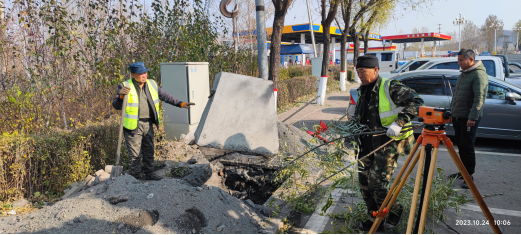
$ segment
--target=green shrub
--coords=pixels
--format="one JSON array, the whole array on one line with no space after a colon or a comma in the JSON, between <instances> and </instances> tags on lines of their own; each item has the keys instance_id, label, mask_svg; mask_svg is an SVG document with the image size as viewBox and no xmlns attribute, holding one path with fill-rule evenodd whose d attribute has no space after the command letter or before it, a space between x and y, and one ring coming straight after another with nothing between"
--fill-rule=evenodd
<instances>
[{"instance_id":1,"label":"green shrub","mask_svg":"<svg viewBox=\"0 0 521 235\"><path fill-rule=\"evenodd\" d=\"M318 88L317 85L317 78L313 76L307 76L299 77L283 80L278 83L277 103L277 107L280 108L296 102L298 98L312 94L316 93Z\"/></svg>"},{"instance_id":2,"label":"green shrub","mask_svg":"<svg viewBox=\"0 0 521 235\"><path fill-rule=\"evenodd\" d=\"M311 75L311 66L288 66L288 68L280 68L279 73L279 82L285 80L292 78L301 77L309 75Z\"/></svg>"}]
</instances>

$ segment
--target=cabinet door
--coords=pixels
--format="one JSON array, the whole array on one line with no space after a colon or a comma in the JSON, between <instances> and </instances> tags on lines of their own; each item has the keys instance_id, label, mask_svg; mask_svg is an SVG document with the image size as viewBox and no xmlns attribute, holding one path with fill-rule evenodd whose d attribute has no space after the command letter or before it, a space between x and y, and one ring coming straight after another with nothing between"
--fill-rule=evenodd
<instances>
[{"instance_id":1,"label":"cabinet door","mask_svg":"<svg viewBox=\"0 0 521 235\"><path fill-rule=\"evenodd\" d=\"M186 65L169 64L167 65L161 65L161 87L163 90L177 99L185 102L188 98L187 83L187 72ZM165 123L178 123L189 124L188 110L179 108L163 102L163 108L164 112L163 119Z\"/></svg>"},{"instance_id":2,"label":"cabinet door","mask_svg":"<svg viewBox=\"0 0 521 235\"><path fill-rule=\"evenodd\" d=\"M196 104L189 109L189 124L194 124L199 123L201 117L205 109L210 94L209 79L209 70L207 64L201 64L191 65L187 65L188 83L188 97L187 101L192 102Z\"/></svg>"}]
</instances>

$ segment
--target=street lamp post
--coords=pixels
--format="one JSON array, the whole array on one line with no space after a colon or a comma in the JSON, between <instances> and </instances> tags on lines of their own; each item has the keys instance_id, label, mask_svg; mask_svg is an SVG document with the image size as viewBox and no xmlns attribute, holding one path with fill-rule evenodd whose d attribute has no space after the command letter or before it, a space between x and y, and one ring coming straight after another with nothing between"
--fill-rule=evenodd
<instances>
[{"instance_id":1,"label":"street lamp post","mask_svg":"<svg viewBox=\"0 0 521 235\"><path fill-rule=\"evenodd\" d=\"M469 22L468 21L464 16L463 18L460 11L459 15L460 16L456 18L453 22L454 25L458 25L459 29L459 50L461 50L461 24L465 24Z\"/></svg>"},{"instance_id":2,"label":"street lamp post","mask_svg":"<svg viewBox=\"0 0 521 235\"><path fill-rule=\"evenodd\" d=\"M516 44L517 48L516 53L517 54L519 50L519 32L521 31L521 27L514 28L515 31L517 31L517 39Z\"/></svg>"},{"instance_id":3,"label":"street lamp post","mask_svg":"<svg viewBox=\"0 0 521 235\"><path fill-rule=\"evenodd\" d=\"M495 31L494 48L494 54L497 54L496 47L497 49L497 29L498 27L501 28L503 27L503 23L501 22L497 22L495 23L491 23L490 27L494 29Z\"/></svg>"}]
</instances>

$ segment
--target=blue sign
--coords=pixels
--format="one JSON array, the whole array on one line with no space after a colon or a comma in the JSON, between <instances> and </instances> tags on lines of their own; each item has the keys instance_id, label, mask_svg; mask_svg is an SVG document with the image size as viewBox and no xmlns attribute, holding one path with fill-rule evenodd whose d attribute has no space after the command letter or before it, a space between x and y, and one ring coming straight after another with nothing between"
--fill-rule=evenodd
<instances>
[{"instance_id":1,"label":"blue sign","mask_svg":"<svg viewBox=\"0 0 521 235\"><path fill-rule=\"evenodd\" d=\"M383 39L383 42L382 42L385 47L386 41L386 39Z\"/></svg>"}]
</instances>

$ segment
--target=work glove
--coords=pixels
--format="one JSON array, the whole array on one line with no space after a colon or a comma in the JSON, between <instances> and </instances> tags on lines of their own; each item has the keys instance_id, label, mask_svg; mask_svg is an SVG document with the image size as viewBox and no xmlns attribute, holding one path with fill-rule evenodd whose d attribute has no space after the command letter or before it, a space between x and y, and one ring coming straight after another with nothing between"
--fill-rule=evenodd
<instances>
[{"instance_id":1,"label":"work glove","mask_svg":"<svg viewBox=\"0 0 521 235\"><path fill-rule=\"evenodd\" d=\"M129 93L131 89L128 87L124 87L120 90L119 95L120 93L120 98L123 99L123 96L129 94Z\"/></svg>"},{"instance_id":2,"label":"work glove","mask_svg":"<svg viewBox=\"0 0 521 235\"><path fill-rule=\"evenodd\" d=\"M183 108L190 109L191 104L192 105L195 105L195 103L182 103L181 106Z\"/></svg>"},{"instance_id":3,"label":"work glove","mask_svg":"<svg viewBox=\"0 0 521 235\"><path fill-rule=\"evenodd\" d=\"M386 134L390 137L395 137L399 136L402 129L401 125L400 127L396 122L393 122L391 126L388 129Z\"/></svg>"}]
</instances>

